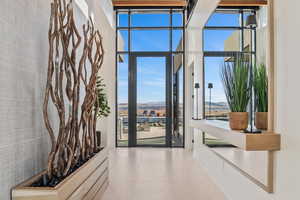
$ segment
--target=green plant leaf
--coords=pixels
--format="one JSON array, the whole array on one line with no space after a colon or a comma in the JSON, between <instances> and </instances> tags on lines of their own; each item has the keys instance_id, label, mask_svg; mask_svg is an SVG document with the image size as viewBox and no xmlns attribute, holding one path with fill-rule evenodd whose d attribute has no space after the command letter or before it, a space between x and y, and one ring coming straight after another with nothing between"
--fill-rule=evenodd
<instances>
[{"instance_id":1,"label":"green plant leaf","mask_svg":"<svg viewBox=\"0 0 300 200\"><path fill-rule=\"evenodd\" d=\"M268 79L266 67L264 64L259 64L261 65L256 65L254 69L254 73L253 86L254 90L255 106L257 112L268 112Z\"/></svg>"},{"instance_id":2,"label":"green plant leaf","mask_svg":"<svg viewBox=\"0 0 300 200\"><path fill-rule=\"evenodd\" d=\"M239 57L233 62L226 62L222 65L220 73L227 101L231 112L245 112L247 111L247 107L250 99L250 65L243 57Z\"/></svg>"},{"instance_id":3,"label":"green plant leaf","mask_svg":"<svg viewBox=\"0 0 300 200\"><path fill-rule=\"evenodd\" d=\"M95 112L97 112L97 117L98 119L103 117L107 117L110 113L110 108L108 104L107 96L104 89L106 86L103 82L104 80L99 76L97 77L96 86L96 101L94 106L95 108Z\"/></svg>"}]
</instances>

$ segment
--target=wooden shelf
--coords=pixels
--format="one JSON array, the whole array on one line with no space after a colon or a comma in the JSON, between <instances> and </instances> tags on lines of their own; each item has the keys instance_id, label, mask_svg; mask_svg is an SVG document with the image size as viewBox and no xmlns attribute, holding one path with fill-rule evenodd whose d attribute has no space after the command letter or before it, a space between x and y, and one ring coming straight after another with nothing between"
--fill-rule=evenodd
<instances>
[{"instance_id":1,"label":"wooden shelf","mask_svg":"<svg viewBox=\"0 0 300 200\"><path fill-rule=\"evenodd\" d=\"M267 0L221 0L219 4L219 6L261 6L266 5L268 4Z\"/></svg>"},{"instance_id":2,"label":"wooden shelf","mask_svg":"<svg viewBox=\"0 0 300 200\"><path fill-rule=\"evenodd\" d=\"M248 134L237 131L230 130L228 123L223 121L213 120L191 120L190 125L191 127L199 129L204 132L208 133L210 135L229 143L242 149L248 151L276 151L280 150L280 135L275 133L265 132L258 134Z\"/></svg>"},{"instance_id":3,"label":"wooden shelf","mask_svg":"<svg viewBox=\"0 0 300 200\"><path fill-rule=\"evenodd\" d=\"M188 3L184 0L112 0L114 6L121 7L125 7L132 6L130 7L143 6L148 6L152 7L154 6L167 7L174 6L185 7L187 4Z\"/></svg>"}]
</instances>

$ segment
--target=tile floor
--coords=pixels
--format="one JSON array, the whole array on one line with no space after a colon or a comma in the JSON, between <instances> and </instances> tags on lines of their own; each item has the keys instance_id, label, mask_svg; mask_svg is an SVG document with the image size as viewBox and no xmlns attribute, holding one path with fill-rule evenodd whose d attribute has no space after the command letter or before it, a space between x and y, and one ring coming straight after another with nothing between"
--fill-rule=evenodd
<instances>
[{"instance_id":1,"label":"tile floor","mask_svg":"<svg viewBox=\"0 0 300 200\"><path fill-rule=\"evenodd\" d=\"M104 194L102 200L226 200L223 194L211 180L202 168L199 163L194 160L191 152L183 149L147 148L138 148L124 149L120 148L112 151L110 154L110 182L107 190Z\"/></svg>"}]
</instances>

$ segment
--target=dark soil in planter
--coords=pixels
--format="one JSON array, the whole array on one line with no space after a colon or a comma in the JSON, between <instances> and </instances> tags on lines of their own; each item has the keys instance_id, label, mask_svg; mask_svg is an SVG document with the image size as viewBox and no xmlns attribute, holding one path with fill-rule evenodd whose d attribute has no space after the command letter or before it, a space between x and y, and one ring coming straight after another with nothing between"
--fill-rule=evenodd
<instances>
[{"instance_id":1,"label":"dark soil in planter","mask_svg":"<svg viewBox=\"0 0 300 200\"><path fill-rule=\"evenodd\" d=\"M94 153L92 156L87 159L83 161L84 160L79 160L77 164L72 168L70 169L68 174L66 176L62 177L53 177L50 181L47 174L45 174L37 181L33 183L30 187L54 187L56 186L66 178L73 173L83 165L89 160L95 156L98 153L105 148L101 148L98 152Z\"/></svg>"}]
</instances>

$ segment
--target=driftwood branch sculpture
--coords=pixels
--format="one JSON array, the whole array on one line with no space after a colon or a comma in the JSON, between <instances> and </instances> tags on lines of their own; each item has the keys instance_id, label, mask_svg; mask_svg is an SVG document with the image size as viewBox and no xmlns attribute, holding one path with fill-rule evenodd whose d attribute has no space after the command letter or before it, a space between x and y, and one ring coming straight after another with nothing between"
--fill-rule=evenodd
<instances>
[{"instance_id":1,"label":"driftwood branch sculpture","mask_svg":"<svg viewBox=\"0 0 300 200\"><path fill-rule=\"evenodd\" d=\"M97 139L96 130L96 114L94 106L96 99L96 87L97 75L103 63L103 58L104 52L102 42L102 38L98 30L96 30L91 19L83 27L83 37L80 33L75 24L72 0L54 0L51 6L51 13L49 30L48 34L49 42L49 55L47 80L43 107L44 121L51 140L51 149L48 160L48 177L49 179L66 177L77 166L92 157L99 149L96 144ZM50 102L55 106L59 120L59 124L51 124L48 112Z\"/></svg>"}]
</instances>

